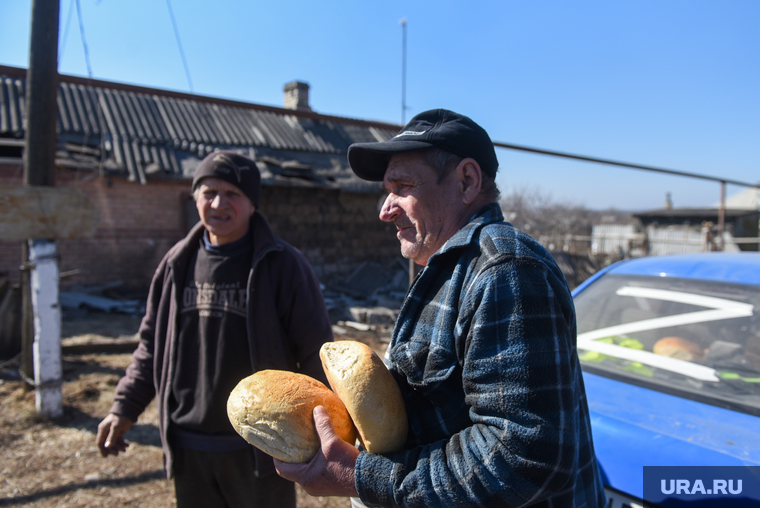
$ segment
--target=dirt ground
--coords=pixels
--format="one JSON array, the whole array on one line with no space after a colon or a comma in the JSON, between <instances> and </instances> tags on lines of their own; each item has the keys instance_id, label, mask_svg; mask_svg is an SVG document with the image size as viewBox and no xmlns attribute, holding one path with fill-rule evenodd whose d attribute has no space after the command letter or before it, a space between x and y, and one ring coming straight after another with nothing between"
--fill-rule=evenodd
<instances>
[{"instance_id":1,"label":"dirt ground","mask_svg":"<svg viewBox=\"0 0 760 508\"><path fill-rule=\"evenodd\" d=\"M117 457L101 458L95 445L97 426L110 407L114 388L131 358L127 352L89 352L85 349L75 350L70 346L116 342L131 342L139 324L139 318L115 314L90 313L73 319L64 319L62 335L65 348L63 358L64 383L63 388L64 416L53 421L40 418L35 409L33 391L24 391L23 383L5 369L0 377L0 492L0 506L53 508L58 507L166 507L174 505L173 484L164 478L155 404L151 405L125 436L130 443L127 452ZM361 340L382 354L388 337L388 330L362 332L341 326L349 332L335 338ZM351 506L347 498L318 498L310 496L298 488L298 508L341 508Z\"/></svg>"}]
</instances>

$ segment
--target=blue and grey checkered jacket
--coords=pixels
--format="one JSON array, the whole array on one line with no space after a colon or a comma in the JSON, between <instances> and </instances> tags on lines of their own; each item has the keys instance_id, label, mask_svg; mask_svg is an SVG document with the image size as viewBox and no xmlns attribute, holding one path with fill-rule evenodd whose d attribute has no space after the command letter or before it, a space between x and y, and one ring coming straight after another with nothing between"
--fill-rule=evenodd
<instances>
[{"instance_id":1,"label":"blue and grey checkered jacket","mask_svg":"<svg viewBox=\"0 0 760 508\"><path fill-rule=\"evenodd\" d=\"M429 259L428 266L419 274L403 304L389 348L390 368L404 395L409 419L409 439L405 452L381 455L361 452L355 468L355 483L361 499L369 505L416 507L524 506L539 507L603 507L605 498L594 454L587 404L576 348L576 323L573 302L565 278L548 252L538 243L503 220L498 204L488 205Z\"/></svg>"}]
</instances>

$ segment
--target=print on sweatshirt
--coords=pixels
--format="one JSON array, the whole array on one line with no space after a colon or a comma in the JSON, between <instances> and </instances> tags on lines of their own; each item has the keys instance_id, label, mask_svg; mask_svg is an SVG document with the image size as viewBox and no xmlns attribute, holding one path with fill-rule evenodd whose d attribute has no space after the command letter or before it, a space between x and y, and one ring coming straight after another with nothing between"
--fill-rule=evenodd
<instances>
[{"instance_id":1,"label":"print on sweatshirt","mask_svg":"<svg viewBox=\"0 0 760 508\"><path fill-rule=\"evenodd\" d=\"M208 282L200 283L194 281L184 288L182 312L198 312L200 317L221 317L225 311L244 317L246 316L246 289L241 282L227 283L212 283Z\"/></svg>"}]
</instances>

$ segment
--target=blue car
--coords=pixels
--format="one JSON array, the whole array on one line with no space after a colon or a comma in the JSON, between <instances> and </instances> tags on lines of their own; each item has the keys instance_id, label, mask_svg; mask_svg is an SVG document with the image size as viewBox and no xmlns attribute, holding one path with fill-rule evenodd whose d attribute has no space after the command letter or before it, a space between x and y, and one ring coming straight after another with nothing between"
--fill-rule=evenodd
<instances>
[{"instance_id":1,"label":"blue car","mask_svg":"<svg viewBox=\"0 0 760 508\"><path fill-rule=\"evenodd\" d=\"M625 260L612 265L594 275L573 292L578 320L578 345L591 415L595 447L611 507L643 506L643 466L760 466L760 253L746 252L659 256Z\"/></svg>"}]
</instances>

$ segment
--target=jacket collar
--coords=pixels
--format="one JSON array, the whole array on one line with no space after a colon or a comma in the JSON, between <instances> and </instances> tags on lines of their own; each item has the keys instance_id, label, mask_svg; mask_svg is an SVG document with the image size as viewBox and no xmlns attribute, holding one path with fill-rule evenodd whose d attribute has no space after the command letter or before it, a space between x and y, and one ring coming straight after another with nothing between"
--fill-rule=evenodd
<instances>
[{"instance_id":1,"label":"jacket collar","mask_svg":"<svg viewBox=\"0 0 760 508\"><path fill-rule=\"evenodd\" d=\"M482 208L471 220L456 233L435 253L431 257L427 265L435 258L439 257L452 250L465 247L471 243L475 235L482 227L492 223L503 222L504 218L502 212L498 203L491 203Z\"/></svg>"}]
</instances>

